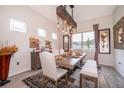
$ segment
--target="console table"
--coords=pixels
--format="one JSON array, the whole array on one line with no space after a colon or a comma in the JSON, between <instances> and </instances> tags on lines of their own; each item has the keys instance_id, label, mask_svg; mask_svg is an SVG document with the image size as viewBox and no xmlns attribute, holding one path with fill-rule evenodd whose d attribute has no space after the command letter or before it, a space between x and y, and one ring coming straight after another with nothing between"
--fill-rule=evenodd
<instances>
[{"instance_id":1,"label":"console table","mask_svg":"<svg viewBox=\"0 0 124 93\"><path fill-rule=\"evenodd\" d=\"M39 55L40 52L31 52L31 68L32 70L36 70L41 68L40 56Z\"/></svg>"}]
</instances>

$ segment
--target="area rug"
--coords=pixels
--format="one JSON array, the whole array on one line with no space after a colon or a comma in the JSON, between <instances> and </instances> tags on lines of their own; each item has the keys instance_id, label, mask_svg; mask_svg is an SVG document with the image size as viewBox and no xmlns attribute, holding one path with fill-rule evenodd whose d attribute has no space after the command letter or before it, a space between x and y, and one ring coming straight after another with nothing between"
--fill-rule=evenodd
<instances>
[{"instance_id":1,"label":"area rug","mask_svg":"<svg viewBox=\"0 0 124 93\"><path fill-rule=\"evenodd\" d=\"M47 79L44 87L43 86L43 77L42 72L40 72L32 76L28 77L23 80L22 80L25 84L31 88L50 88L55 88L55 83L52 81L48 79ZM68 84L67 86L66 83L66 82L64 78L59 81L58 84L58 88L79 88L79 79L80 69L76 69L76 71L72 74L70 78L71 78L73 79L69 79ZM92 81L86 80L84 82L84 88L94 88L94 83Z\"/></svg>"}]
</instances>

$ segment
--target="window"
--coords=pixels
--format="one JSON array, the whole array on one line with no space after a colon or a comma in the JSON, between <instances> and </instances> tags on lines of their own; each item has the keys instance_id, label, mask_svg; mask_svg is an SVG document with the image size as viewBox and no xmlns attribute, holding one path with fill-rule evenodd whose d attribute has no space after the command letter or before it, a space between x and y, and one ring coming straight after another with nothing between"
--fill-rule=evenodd
<instances>
[{"instance_id":1,"label":"window","mask_svg":"<svg viewBox=\"0 0 124 93\"><path fill-rule=\"evenodd\" d=\"M85 33L81 33L73 34L72 37L72 48L75 49L83 49L85 51L94 51L95 50L94 37L94 32L83 32Z\"/></svg>"},{"instance_id":2,"label":"window","mask_svg":"<svg viewBox=\"0 0 124 93\"><path fill-rule=\"evenodd\" d=\"M56 33L52 33L52 39L57 40L57 34Z\"/></svg>"},{"instance_id":3,"label":"window","mask_svg":"<svg viewBox=\"0 0 124 93\"><path fill-rule=\"evenodd\" d=\"M77 34L73 34L72 37L72 48L75 49L81 49L82 48L81 39L81 35L83 34L79 33Z\"/></svg>"},{"instance_id":4,"label":"window","mask_svg":"<svg viewBox=\"0 0 124 93\"><path fill-rule=\"evenodd\" d=\"M94 51L95 49L94 35L94 32L86 32L84 33L83 34L83 50Z\"/></svg>"},{"instance_id":5,"label":"window","mask_svg":"<svg viewBox=\"0 0 124 93\"><path fill-rule=\"evenodd\" d=\"M46 31L40 28L38 28L37 32L38 30L38 36L45 37L46 37Z\"/></svg>"},{"instance_id":6,"label":"window","mask_svg":"<svg viewBox=\"0 0 124 93\"><path fill-rule=\"evenodd\" d=\"M15 19L11 18L10 21L10 29L11 31L24 32L26 33L26 24L25 23Z\"/></svg>"}]
</instances>

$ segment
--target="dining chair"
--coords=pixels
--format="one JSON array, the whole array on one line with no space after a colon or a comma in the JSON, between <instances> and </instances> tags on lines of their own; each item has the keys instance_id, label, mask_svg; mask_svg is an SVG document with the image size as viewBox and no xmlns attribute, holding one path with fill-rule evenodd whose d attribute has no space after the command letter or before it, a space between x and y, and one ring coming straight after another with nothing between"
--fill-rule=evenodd
<instances>
[{"instance_id":1,"label":"dining chair","mask_svg":"<svg viewBox=\"0 0 124 93\"><path fill-rule=\"evenodd\" d=\"M60 49L60 55L63 55L65 53L63 49Z\"/></svg>"},{"instance_id":2,"label":"dining chair","mask_svg":"<svg viewBox=\"0 0 124 93\"><path fill-rule=\"evenodd\" d=\"M54 54L50 53L46 51L45 51L41 53L40 56L42 68L43 74L43 86L45 86L45 78L48 78L54 81L55 82L55 86L56 88L58 84L58 80L59 80L63 77L65 76L66 78L66 85L68 82L68 76L67 72L69 71L66 70L61 68L57 68L56 65Z\"/></svg>"},{"instance_id":3,"label":"dining chair","mask_svg":"<svg viewBox=\"0 0 124 93\"><path fill-rule=\"evenodd\" d=\"M52 52L54 55L54 56L58 56L59 54L59 50L57 49L53 49Z\"/></svg>"}]
</instances>

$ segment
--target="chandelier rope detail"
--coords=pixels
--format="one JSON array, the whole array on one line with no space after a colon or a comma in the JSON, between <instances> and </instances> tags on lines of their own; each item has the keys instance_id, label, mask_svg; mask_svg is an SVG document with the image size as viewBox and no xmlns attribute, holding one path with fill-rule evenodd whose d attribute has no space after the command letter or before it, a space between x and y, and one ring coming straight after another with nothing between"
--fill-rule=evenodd
<instances>
[{"instance_id":1,"label":"chandelier rope detail","mask_svg":"<svg viewBox=\"0 0 124 93\"><path fill-rule=\"evenodd\" d=\"M61 31L65 34L71 35L77 31L77 24L74 19L73 16L73 11L74 5L70 5L71 11L71 16L66 9L66 5L61 5L56 8L57 20L58 18L57 28L63 30Z\"/></svg>"}]
</instances>

